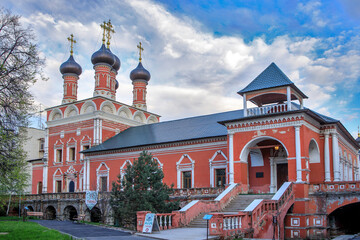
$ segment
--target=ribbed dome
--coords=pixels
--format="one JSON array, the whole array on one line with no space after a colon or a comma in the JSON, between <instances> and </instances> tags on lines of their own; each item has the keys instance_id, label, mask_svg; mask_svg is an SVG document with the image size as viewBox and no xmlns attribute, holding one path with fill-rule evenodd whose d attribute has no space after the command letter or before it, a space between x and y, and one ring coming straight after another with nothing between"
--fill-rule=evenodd
<instances>
[{"instance_id":1,"label":"ribbed dome","mask_svg":"<svg viewBox=\"0 0 360 240\"><path fill-rule=\"evenodd\" d=\"M119 83L116 79L115 81L115 90L117 90L119 86Z\"/></svg>"},{"instance_id":2,"label":"ribbed dome","mask_svg":"<svg viewBox=\"0 0 360 240\"><path fill-rule=\"evenodd\" d=\"M110 50L106 48L104 44L102 44L101 48L92 55L91 60L91 61L94 65L98 63L106 63L112 66L115 64L116 59L114 55Z\"/></svg>"},{"instance_id":3,"label":"ribbed dome","mask_svg":"<svg viewBox=\"0 0 360 240\"><path fill-rule=\"evenodd\" d=\"M139 62L138 66L133 70L131 71L130 75L130 79L133 80L144 80L149 81L151 77L150 73L143 67L141 62Z\"/></svg>"},{"instance_id":4,"label":"ribbed dome","mask_svg":"<svg viewBox=\"0 0 360 240\"><path fill-rule=\"evenodd\" d=\"M114 54L115 59L115 63L111 66L117 71L120 69L121 63L120 59Z\"/></svg>"},{"instance_id":5,"label":"ribbed dome","mask_svg":"<svg viewBox=\"0 0 360 240\"><path fill-rule=\"evenodd\" d=\"M75 61L72 55L71 55L68 60L61 64L60 69L61 74L65 74L70 73L80 75L82 73L82 69L80 65L76 62Z\"/></svg>"}]
</instances>

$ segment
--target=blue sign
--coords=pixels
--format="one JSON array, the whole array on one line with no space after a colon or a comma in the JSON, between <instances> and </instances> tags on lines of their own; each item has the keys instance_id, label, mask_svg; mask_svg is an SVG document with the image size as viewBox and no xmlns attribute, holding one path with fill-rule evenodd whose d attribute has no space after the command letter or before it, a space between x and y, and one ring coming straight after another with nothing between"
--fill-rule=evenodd
<instances>
[{"instance_id":1,"label":"blue sign","mask_svg":"<svg viewBox=\"0 0 360 240\"><path fill-rule=\"evenodd\" d=\"M213 215L208 215L208 214L204 216L203 219L206 220L210 220L211 219Z\"/></svg>"}]
</instances>

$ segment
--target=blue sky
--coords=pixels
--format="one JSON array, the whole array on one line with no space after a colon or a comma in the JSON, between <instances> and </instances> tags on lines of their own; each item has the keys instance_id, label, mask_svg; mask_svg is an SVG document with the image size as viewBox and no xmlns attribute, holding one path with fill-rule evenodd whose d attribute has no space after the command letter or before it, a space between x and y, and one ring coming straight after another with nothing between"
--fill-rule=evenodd
<instances>
[{"instance_id":1,"label":"blue sky","mask_svg":"<svg viewBox=\"0 0 360 240\"><path fill-rule=\"evenodd\" d=\"M94 74L90 60L91 54L100 47L101 39L100 23L110 18L115 28L111 49L123 61L118 77L120 85L116 100L129 104L132 102L130 72L137 64L136 44L141 40L145 49L143 63L152 75L148 88L148 110L163 115L162 120L166 120L230 110L242 108L242 98L235 93L244 87L272 62L276 63L284 72L309 98L304 105L319 112L341 120L353 136L357 136L357 127L360 123L360 4L357 0L311 1L297 1L287 0L269 1L265 0L233 1L170 1L166 0L152 1L129 0L81 1L77 0L63 1L25 0L21 1L7 1L3 7L23 16L23 23L32 27L38 39L40 49L47 60L46 74L50 81L36 83L32 89L37 104L41 103L47 107L60 104L62 97L62 79L58 69L61 63L67 59L69 54L69 45L66 39L72 32L78 42L75 47L75 60L84 68L79 83L79 99L91 97L94 85Z\"/></svg>"}]
</instances>

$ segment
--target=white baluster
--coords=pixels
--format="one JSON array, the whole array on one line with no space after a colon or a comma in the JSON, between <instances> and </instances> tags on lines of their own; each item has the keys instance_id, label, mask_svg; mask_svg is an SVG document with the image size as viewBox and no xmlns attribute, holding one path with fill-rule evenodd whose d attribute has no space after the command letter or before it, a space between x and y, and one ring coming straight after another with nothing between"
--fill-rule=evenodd
<instances>
[{"instance_id":1,"label":"white baluster","mask_svg":"<svg viewBox=\"0 0 360 240\"><path fill-rule=\"evenodd\" d=\"M223 230L227 230L227 223L226 218L223 218Z\"/></svg>"},{"instance_id":2,"label":"white baluster","mask_svg":"<svg viewBox=\"0 0 360 240\"><path fill-rule=\"evenodd\" d=\"M235 229L235 217L232 217L231 219L232 225L232 229Z\"/></svg>"},{"instance_id":3,"label":"white baluster","mask_svg":"<svg viewBox=\"0 0 360 240\"><path fill-rule=\"evenodd\" d=\"M172 216L170 214L169 217L169 227L173 226L172 225L171 220Z\"/></svg>"},{"instance_id":4,"label":"white baluster","mask_svg":"<svg viewBox=\"0 0 360 240\"><path fill-rule=\"evenodd\" d=\"M167 215L165 215L164 218L164 227L168 228L167 223Z\"/></svg>"},{"instance_id":5,"label":"white baluster","mask_svg":"<svg viewBox=\"0 0 360 240\"><path fill-rule=\"evenodd\" d=\"M235 217L235 229L238 229L238 217Z\"/></svg>"},{"instance_id":6,"label":"white baluster","mask_svg":"<svg viewBox=\"0 0 360 240\"><path fill-rule=\"evenodd\" d=\"M228 221L228 229L231 229L231 218L229 216Z\"/></svg>"},{"instance_id":7,"label":"white baluster","mask_svg":"<svg viewBox=\"0 0 360 240\"><path fill-rule=\"evenodd\" d=\"M160 214L159 219L160 230L161 228L162 230L162 216Z\"/></svg>"}]
</instances>

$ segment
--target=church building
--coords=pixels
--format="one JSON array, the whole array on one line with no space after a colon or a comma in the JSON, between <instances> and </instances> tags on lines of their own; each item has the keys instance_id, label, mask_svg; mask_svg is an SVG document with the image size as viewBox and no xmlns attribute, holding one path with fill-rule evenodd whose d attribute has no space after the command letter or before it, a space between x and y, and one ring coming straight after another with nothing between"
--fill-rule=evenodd
<instances>
[{"instance_id":1,"label":"church building","mask_svg":"<svg viewBox=\"0 0 360 240\"><path fill-rule=\"evenodd\" d=\"M81 66L75 61L72 49L69 59L59 67L64 81L63 99L61 104L47 109L47 126L44 147L44 157L42 161L33 162L32 194L47 193L82 192L93 190L104 192L111 190L111 183L124 174L126 169L145 150L152 154L154 161L158 162L164 173L164 183L169 185L174 184L176 189L222 188L236 185L237 194L277 194L285 183L291 183L294 198L292 204L281 217L284 223L282 233L288 238L300 238L311 236L327 236L330 224L329 214L340 206L345 206L347 202L337 203L329 210L321 210L318 196L314 197L313 193L321 190L346 189L360 190L359 160L358 156L360 137L356 141L339 120L323 115L304 106L304 99L308 98L281 70L276 64L272 63L252 81L248 78L248 85L242 89L234 89L243 99L243 109L161 122L159 115L147 111L146 97L150 74L143 66L141 60L141 42L138 47L140 51L139 65L129 74L133 85L133 104L127 104L116 101L116 91L119 86L116 76L120 68L120 60L110 49L110 41L105 42L112 26L110 22L103 24L103 42L99 50L92 54L91 60L95 73L93 98L77 100L78 81L82 72ZM74 42L72 34L70 40L72 46ZM250 102L256 107L247 107Z\"/></svg>"}]
</instances>

